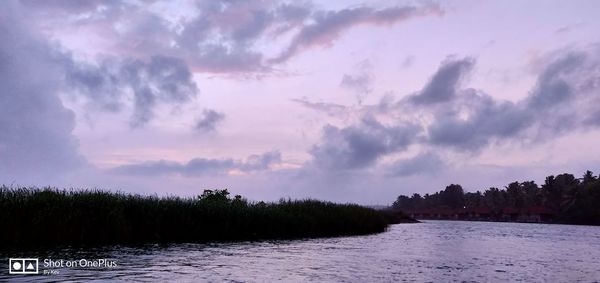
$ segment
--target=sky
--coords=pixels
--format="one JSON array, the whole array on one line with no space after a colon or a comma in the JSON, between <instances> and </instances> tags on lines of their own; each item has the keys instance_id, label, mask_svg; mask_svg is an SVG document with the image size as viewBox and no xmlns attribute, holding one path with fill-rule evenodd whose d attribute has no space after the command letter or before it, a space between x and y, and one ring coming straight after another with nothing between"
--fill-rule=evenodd
<instances>
[{"instance_id":1,"label":"sky","mask_svg":"<svg viewBox=\"0 0 600 283\"><path fill-rule=\"evenodd\" d=\"M0 3L0 184L11 186L51 186L68 189L91 188L143 194L194 196L206 189L228 189L251 200L277 200L281 198L308 198L373 205L391 203L399 194L432 193L456 182L468 191L504 186L510 182L532 180L542 184L545 176L567 172L581 176L585 170L600 171L600 39L599 1L261 1L249 0L149 1L125 1L7 0Z\"/></svg>"}]
</instances>

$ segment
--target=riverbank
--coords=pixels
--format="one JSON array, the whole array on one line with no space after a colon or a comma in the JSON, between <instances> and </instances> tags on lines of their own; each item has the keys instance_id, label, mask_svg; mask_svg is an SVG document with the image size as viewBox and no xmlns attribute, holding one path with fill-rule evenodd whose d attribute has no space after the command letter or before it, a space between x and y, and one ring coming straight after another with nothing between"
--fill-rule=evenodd
<instances>
[{"instance_id":1,"label":"riverbank","mask_svg":"<svg viewBox=\"0 0 600 283\"><path fill-rule=\"evenodd\" d=\"M0 225L4 232L0 234L0 247L63 245L122 244L139 243L168 243L306 238L360 235L384 232L389 224L404 221L405 216L397 213L393 215L354 204L339 204L314 200L284 200L274 203L250 202L239 196L231 198L226 190L206 191L197 198L144 196L95 190L73 191L50 189L21 188L15 189L1 187L0 192Z\"/></svg>"}]
</instances>

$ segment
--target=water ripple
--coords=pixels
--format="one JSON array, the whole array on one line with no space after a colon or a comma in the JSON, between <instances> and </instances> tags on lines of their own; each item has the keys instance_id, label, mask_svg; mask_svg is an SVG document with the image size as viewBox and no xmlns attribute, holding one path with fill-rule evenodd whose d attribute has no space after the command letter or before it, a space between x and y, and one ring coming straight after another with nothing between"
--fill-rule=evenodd
<instances>
[{"instance_id":1,"label":"water ripple","mask_svg":"<svg viewBox=\"0 0 600 283\"><path fill-rule=\"evenodd\" d=\"M166 281L189 282L203 281L248 282L282 281L291 282L309 281L328 282L384 282L395 281L444 282L480 282L513 281L538 282L595 282L600 278L600 227L505 223L428 221L424 223L394 225L387 232L368 236L301 240L230 243L154 245L130 247L116 246L88 249L61 249L37 252L27 256L34 257L60 259L99 258L116 259L119 265L116 269L74 269L62 268L59 275L16 276L7 274L5 268L0 275L0 281L34 281L49 282L66 280L79 281L136 281L147 282ZM7 263L7 258L16 255L0 254Z\"/></svg>"}]
</instances>

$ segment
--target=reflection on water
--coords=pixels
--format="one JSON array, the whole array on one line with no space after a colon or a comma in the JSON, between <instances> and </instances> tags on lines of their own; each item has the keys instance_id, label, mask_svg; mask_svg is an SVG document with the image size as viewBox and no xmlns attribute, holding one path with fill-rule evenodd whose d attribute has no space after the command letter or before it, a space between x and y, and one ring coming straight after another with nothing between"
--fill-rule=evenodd
<instances>
[{"instance_id":1,"label":"reflection on water","mask_svg":"<svg viewBox=\"0 0 600 283\"><path fill-rule=\"evenodd\" d=\"M22 281L32 280L53 281L65 279L78 280L98 280L181 281L312 281L361 282L402 281L437 282L460 281L488 282L509 281L542 282L592 282L600 280L600 227L535 224L435 221L429 221L419 224L401 224L390 227L389 232L368 236L303 240L205 244L180 244L164 246L119 247L121 246L90 249L69 249L21 254L2 254L3 262L8 263L6 258L21 256L58 259L102 258L116 259L119 266L115 269L59 269L60 274L47 276L39 275L17 276L7 274L7 264L3 266L0 282L8 279ZM44 268L40 261L40 271Z\"/></svg>"}]
</instances>

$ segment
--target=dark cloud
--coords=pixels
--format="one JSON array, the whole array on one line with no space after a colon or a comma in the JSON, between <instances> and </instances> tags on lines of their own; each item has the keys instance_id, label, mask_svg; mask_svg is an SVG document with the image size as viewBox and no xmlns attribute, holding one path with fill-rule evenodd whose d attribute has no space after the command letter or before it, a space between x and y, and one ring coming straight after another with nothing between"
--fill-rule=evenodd
<instances>
[{"instance_id":1,"label":"dark cloud","mask_svg":"<svg viewBox=\"0 0 600 283\"><path fill-rule=\"evenodd\" d=\"M406 149L411 144L415 141L420 131L420 127L413 124L406 124L390 127L384 125L372 118L364 118L360 124L343 128L328 125L323 128L322 142L312 147L310 153L313 157L314 164L320 167L334 170L357 169L363 168L373 164L381 157L387 154Z\"/></svg>"},{"instance_id":2,"label":"dark cloud","mask_svg":"<svg viewBox=\"0 0 600 283\"><path fill-rule=\"evenodd\" d=\"M26 28L20 20L20 11L16 4L3 0L0 4L0 84L2 88L0 92L0 183L48 183L58 178L61 174L73 171L83 165L85 161L78 153L78 143L72 132L75 125L74 113L64 107L59 97L61 82L60 69L55 66L51 50L47 44Z\"/></svg>"},{"instance_id":3,"label":"dark cloud","mask_svg":"<svg viewBox=\"0 0 600 283\"><path fill-rule=\"evenodd\" d=\"M154 115L154 108L159 104L179 104L189 102L196 96L198 89L186 64L180 59L162 56L153 56L147 61L132 59L122 59L108 58L104 59L97 65L85 62L78 62L67 56L62 56L62 63L65 67L67 86L84 95L90 100L91 104L103 110L116 111L122 110L124 100L133 100L133 112L130 123L133 128L142 126L151 120Z\"/></svg>"},{"instance_id":4,"label":"dark cloud","mask_svg":"<svg viewBox=\"0 0 600 283\"><path fill-rule=\"evenodd\" d=\"M152 56L149 62L144 62L137 60L131 61L124 64L121 74L133 92L134 96L134 112L131 123L133 127L141 126L149 121L153 116L153 110L158 102L173 103L181 103L189 101L196 95L197 89L196 84L193 82L191 74L182 60L170 57L156 56Z\"/></svg>"},{"instance_id":5,"label":"dark cloud","mask_svg":"<svg viewBox=\"0 0 600 283\"><path fill-rule=\"evenodd\" d=\"M466 58L459 60L454 60L450 58L444 61L436 72L418 95L412 97L413 102L420 104L432 104L451 100L457 95L457 91L465 75L470 72L474 65L474 59L470 58Z\"/></svg>"},{"instance_id":6,"label":"dark cloud","mask_svg":"<svg viewBox=\"0 0 600 283\"><path fill-rule=\"evenodd\" d=\"M582 119L591 112L590 106L600 102L600 85L590 85L586 87L587 83L596 79L600 76L600 62L596 54L579 51L566 51L547 57L546 62L537 80L536 85L527 98L520 102L525 111L534 114L536 119L535 124L537 137L542 139L553 138L559 135L582 129L583 124Z\"/></svg>"},{"instance_id":7,"label":"dark cloud","mask_svg":"<svg viewBox=\"0 0 600 283\"><path fill-rule=\"evenodd\" d=\"M534 110L541 110L551 108L555 106L560 105L572 99L575 94L573 82L569 80L568 75L574 72L580 71L586 58L585 54L578 52L569 52L566 54L562 54L557 58L550 58L552 61L544 67L542 73L538 76L535 88L527 99L527 106Z\"/></svg>"},{"instance_id":8,"label":"dark cloud","mask_svg":"<svg viewBox=\"0 0 600 283\"><path fill-rule=\"evenodd\" d=\"M435 119L431 125L427 128L428 136L428 142L434 145L448 146L457 149L465 151L476 151L487 145L494 139L501 139L514 137L532 124L534 116L517 105L508 101L497 101L492 97L482 93L470 92L462 97L463 102L458 102L454 111L450 111L435 115Z\"/></svg>"},{"instance_id":9,"label":"dark cloud","mask_svg":"<svg viewBox=\"0 0 600 283\"><path fill-rule=\"evenodd\" d=\"M598 92L600 86L588 83L598 76L599 64L598 60L588 52L576 51L563 51L546 57L535 86L525 98L516 102L498 100L482 92L470 89L457 91L455 87L443 111L433 109L435 119L428 128L429 142L436 145L443 145L466 151L476 151L493 142L515 139L530 142L553 139L563 134L581 129L586 125L583 121L590 111L582 101L589 100L598 101Z\"/></svg>"},{"instance_id":10,"label":"dark cloud","mask_svg":"<svg viewBox=\"0 0 600 283\"><path fill-rule=\"evenodd\" d=\"M379 105L363 107L361 111L367 115L378 115L387 120L397 120L386 127L370 116L353 125L342 128L329 125L324 127L321 142L313 146L309 152L313 157L313 164L330 169L359 169L374 165L382 157L406 150L411 144L433 149L429 152L411 159L398 161L390 170L399 176L414 174L422 167L439 163L434 150L449 149L461 152L477 153L490 144L515 140L520 143L537 143L549 141L568 133L600 126L597 106L600 102L600 61L596 47L585 50L556 52L544 59L536 83L531 92L520 101L513 102L495 98L479 90L460 87L461 81L473 68L475 61L470 58L445 60L422 91L398 101L384 100Z\"/></svg>"},{"instance_id":11,"label":"dark cloud","mask_svg":"<svg viewBox=\"0 0 600 283\"><path fill-rule=\"evenodd\" d=\"M267 170L272 166L281 163L281 154L277 151L272 151L257 155L251 155L246 160L242 161L231 159L215 159L195 158L186 163L182 163L163 160L155 161L151 161L135 164L125 165L114 168L113 171L120 174L131 175L162 175L177 174L187 176L198 176L216 174L225 174L233 170L245 172L251 172Z\"/></svg>"},{"instance_id":12,"label":"dark cloud","mask_svg":"<svg viewBox=\"0 0 600 283\"><path fill-rule=\"evenodd\" d=\"M440 7L435 4L430 3L419 7L412 6L400 7L393 7L377 10L367 7L361 7L344 9L337 11L323 11L315 12L313 20L315 22L303 26L298 33L292 40L290 44L280 55L269 60L273 63L280 63L286 61L300 52L308 48L319 46L324 47L332 45L335 40L340 37L342 33L355 26L363 24L380 25L391 25L415 17L431 15L440 15L443 13Z\"/></svg>"},{"instance_id":13,"label":"dark cloud","mask_svg":"<svg viewBox=\"0 0 600 283\"><path fill-rule=\"evenodd\" d=\"M62 62L56 65L65 65L65 76L67 81L66 85L74 91L85 96L91 100L90 106L104 111L117 112L122 110L123 106L121 101L123 93L119 67L117 63L108 60L99 66L84 62L76 62L68 55L61 56Z\"/></svg>"},{"instance_id":14,"label":"dark cloud","mask_svg":"<svg viewBox=\"0 0 600 283\"><path fill-rule=\"evenodd\" d=\"M203 110L202 116L198 118L194 127L195 130L201 132L210 132L215 131L218 123L225 119L225 114L209 109Z\"/></svg>"},{"instance_id":15,"label":"dark cloud","mask_svg":"<svg viewBox=\"0 0 600 283\"><path fill-rule=\"evenodd\" d=\"M388 168L388 176L398 176L402 177L421 174L424 173L433 173L438 172L444 168L445 162L436 154L432 152L423 152L425 153L420 153L413 157L412 158L402 159L395 162Z\"/></svg>"}]
</instances>

